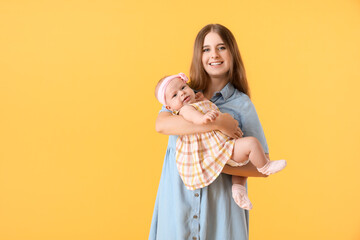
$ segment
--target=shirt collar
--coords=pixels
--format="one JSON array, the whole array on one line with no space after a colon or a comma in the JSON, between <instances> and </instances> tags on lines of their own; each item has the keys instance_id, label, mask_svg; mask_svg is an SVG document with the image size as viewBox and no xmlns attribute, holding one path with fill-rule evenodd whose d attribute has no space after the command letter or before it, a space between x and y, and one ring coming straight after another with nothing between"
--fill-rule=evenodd
<instances>
[{"instance_id":1,"label":"shirt collar","mask_svg":"<svg viewBox=\"0 0 360 240\"><path fill-rule=\"evenodd\" d=\"M213 98L217 96L220 96L221 95L225 101L232 96L235 91L235 88L230 82L226 84L223 89L217 92L215 92Z\"/></svg>"}]
</instances>

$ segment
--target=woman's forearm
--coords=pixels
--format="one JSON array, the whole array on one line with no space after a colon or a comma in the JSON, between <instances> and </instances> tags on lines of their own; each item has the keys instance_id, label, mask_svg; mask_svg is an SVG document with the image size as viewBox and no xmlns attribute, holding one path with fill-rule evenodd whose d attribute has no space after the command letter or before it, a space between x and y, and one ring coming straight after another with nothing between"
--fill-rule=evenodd
<instances>
[{"instance_id":1,"label":"woman's forearm","mask_svg":"<svg viewBox=\"0 0 360 240\"><path fill-rule=\"evenodd\" d=\"M157 116L155 127L157 132L168 135L185 135L190 134L207 132L215 130L217 130L217 125L213 122L205 124L195 124L189 121L185 120L182 116L174 115L168 112L162 112Z\"/></svg>"},{"instance_id":2,"label":"woman's forearm","mask_svg":"<svg viewBox=\"0 0 360 240\"><path fill-rule=\"evenodd\" d=\"M255 166L250 162L244 166L240 167L232 167L228 165L225 165L222 172L223 173L231 175L249 177L267 177L267 175L265 175L259 172ZM265 153L266 157L270 160L269 153Z\"/></svg>"},{"instance_id":3,"label":"woman's forearm","mask_svg":"<svg viewBox=\"0 0 360 240\"><path fill-rule=\"evenodd\" d=\"M229 114L225 113L220 113L214 122L210 122L205 124L195 124L184 119L182 116L174 115L169 112L160 112L156 120L156 125L155 127L157 132L168 135L183 135L208 132L214 130L218 130L226 135L232 138L237 138L242 137L243 134L241 130L238 126L238 122Z\"/></svg>"},{"instance_id":4,"label":"woman's forearm","mask_svg":"<svg viewBox=\"0 0 360 240\"><path fill-rule=\"evenodd\" d=\"M228 165L225 165L222 172L223 173L236 176L253 177L267 177L267 175L265 175L259 172L255 166L250 162L244 166L240 167L232 167Z\"/></svg>"}]
</instances>

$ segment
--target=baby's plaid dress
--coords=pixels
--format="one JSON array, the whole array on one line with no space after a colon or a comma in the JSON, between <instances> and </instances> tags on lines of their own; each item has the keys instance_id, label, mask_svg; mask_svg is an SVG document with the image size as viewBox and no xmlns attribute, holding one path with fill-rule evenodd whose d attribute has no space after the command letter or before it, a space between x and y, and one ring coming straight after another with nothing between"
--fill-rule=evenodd
<instances>
[{"instance_id":1,"label":"baby's plaid dress","mask_svg":"<svg viewBox=\"0 0 360 240\"><path fill-rule=\"evenodd\" d=\"M182 135L178 137L176 145L176 163L181 178L188 189L193 190L205 187L212 183L222 171L223 168L232 156L235 140L218 131L212 131L210 132L186 135ZM210 110L219 110L216 105L209 101L205 100L197 103L191 104L194 108L204 114Z\"/></svg>"}]
</instances>

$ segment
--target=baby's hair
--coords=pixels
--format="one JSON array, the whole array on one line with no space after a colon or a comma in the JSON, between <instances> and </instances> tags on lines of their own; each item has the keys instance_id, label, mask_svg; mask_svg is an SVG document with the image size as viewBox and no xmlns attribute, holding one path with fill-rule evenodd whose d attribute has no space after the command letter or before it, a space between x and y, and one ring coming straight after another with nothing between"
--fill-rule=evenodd
<instances>
[{"instance_id":1,"label":"baby's hair","mask_svg":"<svg viewBox=\"0 0 360 240\"><path fill-rule=\"evenodd\" d=\"M165 76L159 80L155 88L155 97L159 100L157 96L158 96L158 91L161 84L164 80L164 79L168 77L169 76Z\"/></svg>"}]
</instances>

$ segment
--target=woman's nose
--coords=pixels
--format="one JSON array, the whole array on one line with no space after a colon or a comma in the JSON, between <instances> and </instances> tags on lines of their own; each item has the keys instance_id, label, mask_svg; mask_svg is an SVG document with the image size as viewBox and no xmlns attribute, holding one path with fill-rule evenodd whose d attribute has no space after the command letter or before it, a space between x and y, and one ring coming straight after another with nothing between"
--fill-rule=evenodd
<instances>
[{"instance_id":1,"label":"woman's nose","mask_svg":"<svg viewBox=\"0 0 360 240\"><path fill-rule=\"evenodd\" d=\"M212 52L211 57L215 59L216 57L217 59L219 55L217 51L216 50Z\"/></svg>"}]
</instances>

